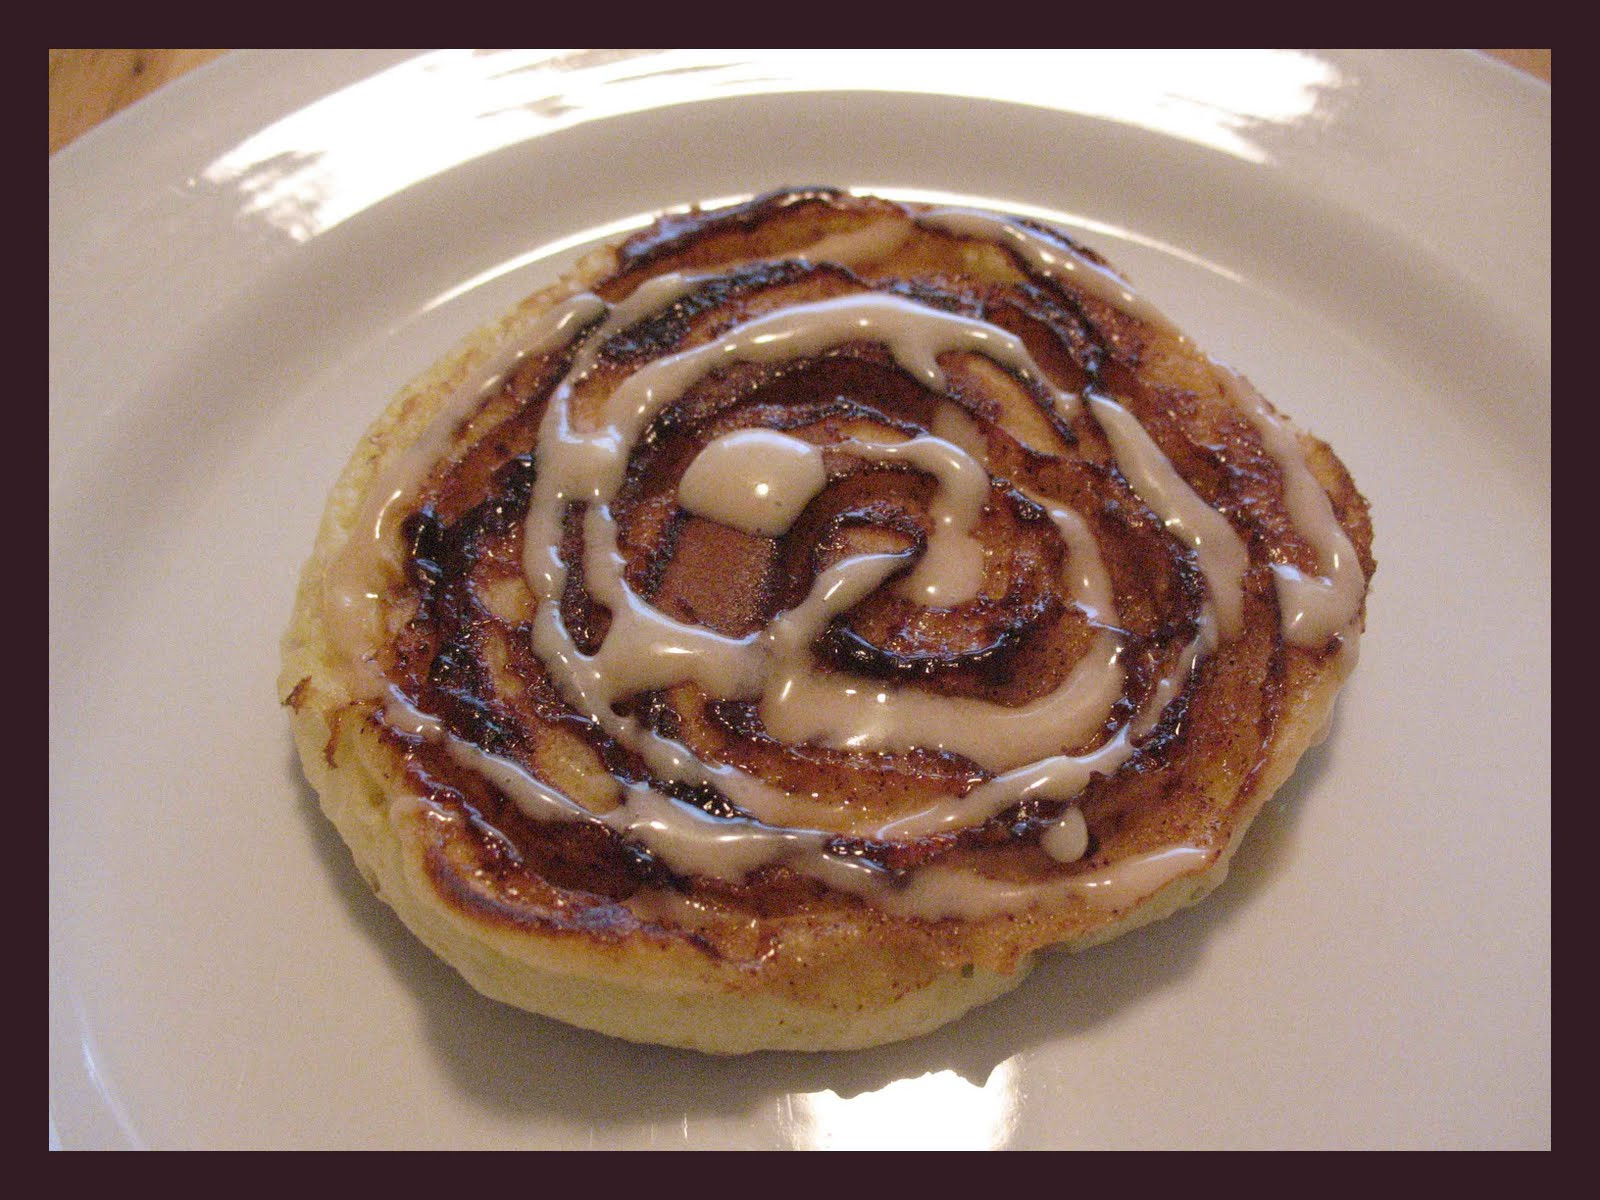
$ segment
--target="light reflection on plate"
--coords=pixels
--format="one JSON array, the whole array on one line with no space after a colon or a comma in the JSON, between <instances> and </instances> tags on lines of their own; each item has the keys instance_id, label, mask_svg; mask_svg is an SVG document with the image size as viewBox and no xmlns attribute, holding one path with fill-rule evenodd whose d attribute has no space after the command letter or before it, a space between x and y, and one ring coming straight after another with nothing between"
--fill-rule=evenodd
<instances>
[{"instance_id":1,"label":"light reflection on plate","mask_svg":"<svg viewBox=\"0 0 1600 1200\"><path fill-rule=\"evenodd\" d=\"M875 1091L843 1096L831 1090L790 1095L780 1123L795 1150L987 1150L1007 1148L1016 1127L1020 1106L1020 1073L1014 1060L1000 1063L983 1083L977 1085L950 1069L894 1081Z\"/></svg>"},{"instance_id":2,"label":"light reflection on plate","mask_svg":"<svg viewBox=\"0 0 1600 1200\"><path fill-rule=\"evenodd\" d=\"M1263 126L1284 126L1315 117L1342 83L1338 70L1328 61L1299 51L1234 52L1141 54L1122 52L949 51L928 53L840 51L824 54L787 51L586 51L551 57L543 52L446 50L426 54L360 81L275 122L203 168L205 182L238 190L242 215L261 218L298 241L307 240L411 185L504 147L586 122L711 98L807 91L873 91L943 94L1013 102L1129 123L1260 164L1270 153L1254 135Z\"/></svg>"}]
</instances>

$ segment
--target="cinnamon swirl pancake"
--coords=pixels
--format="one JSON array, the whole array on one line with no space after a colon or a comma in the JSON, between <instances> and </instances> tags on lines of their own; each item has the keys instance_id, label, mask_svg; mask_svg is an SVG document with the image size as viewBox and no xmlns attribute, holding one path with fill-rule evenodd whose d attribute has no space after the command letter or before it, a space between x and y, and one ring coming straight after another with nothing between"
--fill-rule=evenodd
<instances>
[{"instance_id":1,"label":"cinnamon swirl pancake","mask_svg":"<svg viewBox=\"0 0 1600 1200\"><path fill-rule=\"evenodd\" d=\"M394 400L335 487L285 642L282 688L305 769L366 879L417 935L488 996L622 1038L716 1051L858 1048L920 1034L1016 986L1042 950L1086 948L1174 911L1215 887L1257 810L1322 734L1355 656L1373 564L1367 506L1334 453L1285 419L1242 378L1204 355L1095 252L1029 220L813 189L770 194L734 207L667 216L523 304Z\"/></svg>"}]
</instances>

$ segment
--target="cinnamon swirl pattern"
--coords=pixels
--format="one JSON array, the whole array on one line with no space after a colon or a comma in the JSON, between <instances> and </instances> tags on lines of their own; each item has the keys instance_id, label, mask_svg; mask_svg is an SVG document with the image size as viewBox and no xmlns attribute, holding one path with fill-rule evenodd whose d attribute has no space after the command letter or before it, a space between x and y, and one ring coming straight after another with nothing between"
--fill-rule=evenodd
<instances>
[{"instance_id":1,"label":"cinnamon swirl pattern","mask_svg":"<svg viewBox=\"0 0 1600 1200\"><path fill-rule=\"evenodd\" d=\"M1373 564L1367 506L1331 450L1290 424L1240 376L1208 359L1102 258L1055 229L989 212L919 206L815 188L661 219L481 334L390 406L335 489L286 640L282 684L306 770L366 877L417 934L489 996L615 1036L716 1051L853 1048L920 1034L1015 986L1042 949L1087 947L1194 901L1217 884L1250 819L1325 729L1338 688L1354 664Z\"/></svg>"}]
</instances>

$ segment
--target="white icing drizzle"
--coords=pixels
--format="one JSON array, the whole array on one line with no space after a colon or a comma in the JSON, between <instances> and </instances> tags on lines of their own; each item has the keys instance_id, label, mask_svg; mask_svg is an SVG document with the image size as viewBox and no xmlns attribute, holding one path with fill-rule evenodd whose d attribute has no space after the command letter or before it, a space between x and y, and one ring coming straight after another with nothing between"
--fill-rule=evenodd
<instances>
[{"instance_id":1,"label":"white icing drizzle","mask_svg":"<svg viewBox=\"0 0 1600 1200\"><path fill-rule=\"evenodd\" d=\"M831 262L847 266L855 266L886 257L899 248L911 234L906 222L896 217L886 217L858 228L825 236L793 253L778 257L787 258L801 258L813 262Z\"/></svg>"},{"instance_id":2,"label":"white icing drizzle","mask_svg":"<svg viewBox=\"0 0 1600 1200\"><path fill-rule=\"evenodd\" d=\"M947 916L976 919L1076 898L1102 913L1125 910L1182 877L1202 873L1215 862L1216 851L1183 844L1131 857L1097 872L1053 880L1012 883L978 877L934 864L914 873L905 888L884 893L876 902L886 911L898 915L917 916L935 912Z\"/></svg>"},{"instance_id":3,"label":"white icing drizzle","mask_svg":"<svg viewBox=\"0 0 1600 1200\"><path fill-rule=\"evenodd\" d=\"M330 563L323 587L323 617L333 644L344 649L356 699L372 699L385 692L385 681L372 661L382 626L381 597L374 589L378 581L401 572L403 559L394 517L406 512L418 489L459 437L461 425L523 359L561 347L604 311L604 302L585 292L539 315L526 330L520 330L456 387L419 437L387 463L368 489L366 501L341 552Z\"/></svg>"},{"instance_id":4,"label":"white icing drizzle","mask_svg":"<svg viewBox=\"0 0 1600 1200\"><path fill-rule=\"evenodd\" d=\"M1000 244L1012 249L1039 274L1077 287L1130 316L1183 340L1184 335L1172 325L1171 321L1115 271L1092 260L1065 242L1053 240L1008 218L978 210L951 207L932 210L917 217L919 225Z\"/></svg>"},{"instance_id":5,"label":"white icing drizzle","mask_svg":"<svg viewBox=\"0 0 1600 1200\"><path fill-rule=\"evenodd\" d=\"M1228 520L1197 495L1134 416L1106 396L1091 393L1089 399L1092 411L1112 446L1120 471L1148 507L1159 517L1167 531L1192 549L1208 586L1210 606L1214 609L1224 640L1236 637L1242 627L1243 577L1248 564L1248 551Z\"/></svg>"},{"instance_id":6,"label":"white icing drizzle","mask_svg":"<svg viewBox=\"0 0 1600 1200\"><path fill-rule=\"evenodd\" d=\"M1028 705L1008 706L962 698L925 695L917 691L814 673L804 662L808 649L826 622L815 614L780 616L775 663L778 687L764 696L760 715L770 733L789 743L809 742L844 749L878 751L922 747L960 754L990 771L1003 771L1091 738L1099 729L1122 690L1121 637L1108 631L1097 632L1093 644L1055 691ZM939 807L947 824L968 824L969 797ZM864 596L878 571L857 558L846 563L863 565L850 592Z\"/></svg>"},{"instance_id":7,"label":"white icing drizzle","mask_svg":"<svg viewBox=\"0 0 1600 1200\"><path fill-rule=\"evenodd\" d=\"M988 470L960 447L936 437L919 436L900 443L872 443L860 440L845 441L838 448L865 459L881 462L906 462L937 479L938 487L930 513L933 525L926 550L902 587L907 595L928 608L951 608L977 597L983 582L984 549L973 534L989 495Z\"/></svg>"},{"instance_id":8,"label":"white icing drizzle","mask_svg":"<svg viewBox=\"0 0 1600 1200\"><path fill-rule=\"evenodd\" d=\"M1365 580L1356 552L1335 515L1329 497L1310 470L1296 435L1274 412L1252 384L1234 372L1218 367L1217 375L1233 402L1244 411L1282 472L1285 500L1293 524L1312 546L1317 556L1319 575L1309 576L1290 564L1272 563L1286 640L1307 648L1321 647L1353 621L1364 598Z\"/></svg>"},{"instance_id":9,"label":"white icing drizzle","mask_svg":"<svg viewBox=\"0 0 1600 1200\"><path fill-rule=\"evenodd\" d=\"M879 833L887 839L920 837L945 832L990 819L1024 799L1071 800L1084 789L1095 775L1110 775L1134 755L1137 741L1155 727L1163 710L1181 693L1182 687L1211 643L1204 633L1181 653L1177 667L1162 676L1134 719L1096 750L1080 755L1055 754L1040 758L982 783L959 799L889 823Z\"/></svg>"},{"instance_id":10,"label":"white icing drizzle","mask_svg":"<svg viewBox=\"0 0 1600 1200\"><path fill-rule=\"evenodd\" d=\"M1143 854L1090 874L1045 882L1009 883L934 865L915 872L902 883L883 870L827 850L828 834L818 830L776 827L750 820L718 818L676 802L641 784L626 787L624 803L606 813L592 814L515 763L433 727L425 736L444 745L453 761L483 776L534 820L591 821L643 845L674 871L735 882L761 866L781 862L833 888L871 900L886 912L931 919L984 917L1046 901L1077 897L1098 910L1124 909L1183 875L1205 870L1215 858L1215 851L1182 845ZM1072 809L1044 838L1045 849L1061 862L1076 861L1088 848L1087 828L1078 809Z\"/></svg>"},{"instance_id":11,"label":"white icing drizzle","mask_svg":"<svg viewBox=\"0 0 1600 1200\"><path fill-rule=\"evenodd\" d=\"M1089 845L1089 833L1087 823L1080 808L1071 806L1041 834L1040 845L1052 858L1065 863L1077 862L1086 853Z\"/></svg>"},{"instance_id":12,"label":"white icing drizzle","mask_svg":"<svg viewBox=\"0 0 1600 1200\"><path fill-rule=\"evenodd\" d=\"M707 762L614 707L637 692L692 682L712 697L757 701L766 730L782 741L870 751L940 749L963 755L994 774L986 783L874 828L837 831L892 840L971 827L1030 797L1071 802L1096 775L1110 775L1131 758L1206 656L1241 630L1246 547L1228 521L1195 493L1135 418L1107 395L1078 396L1055 387L1015 336L991 324L876 292L794 305L750 319L710 341L646 364L603 393L595 366L606 339L685 296L704 276L673 274L651 279L614 307L587 293L556 307L457 389L428 430L384 470L325 586L325 612L332 640L345 651L357 698L379 699L390 727L445 747L452 760L482 774L534 820L594 820L643 846L677 872L733 881L777 861L901 915L978 917L1068 896L1104 910L1122 909L1213 862L1217 851L1179 844L1073 878L1013 885L932 864L897 882L879 867L828 850L836 832L817 826L818 805L724 764ZM629 588L611 511L633 448L655 417L711 372L736 363L767 364L814 356L858 340L883 345L899 365L937 395L948 392L940 355L973 352L1001 365L1048 398L1065 420L1078 414L1085 398L1128 484L1193 556L1207 586L1197 637L1165 668L1131 720L1107 738L1100 734L1126 682L1111 581L1086 521L1056 501L1021 490L1045 510L1067 548L1062 592L1095 629L1089 648L1052 693L1020 707L944 697L816 669L809 650L828 623L900 574L901 595L930 608L954 608L983 596L985 554L974 532L990 493L987 439L955 404L940 405L931 433L893 442L849 439L823 447L770 430L738 430L711 441L684 471L678 498L686 510L757 536L780 537L827 484L829 456L845 456L931 475L936 485L926 546L907 572L911 552L854 554L821 571L804 600L756 633L738 639L672 619ZM403 568L394 522L459 435L459 427L521 357L558 348L590 326L568 374L552 392L537 442L535 478L525 532L524 570L535 599L533 648L566 702L639 757L656 778L716 788L751 816L720 819L641 784L623 784L611 809L594 813L517 764L455 737L384 681L374 663L383 620L378 582ZM1363 579L1353 550L1289 429L1246 382L1228 373L1222 382L1281 466L1290 517L1318 554L1318 576L1275 565L1286 638L1315 647L1342 632L1341 652L1353 662ZM916 217L924 227L1006 245L1037 273L1078 286L1135 317L1176 334L1169 322L1115 274L1069 247L1005 219L970 210L942 209ZM568 569L560 554L564 512L583 502L584 587L612 613L606 636L592 656L579 651L559 612ZM828 261L870 260L893 252L909 229L892 220L823 239L797 254ZM1058 862L1078 862L1090 847L1084 814L1071 803L1042 834L1041 848Z\"/></svg>"},{"instance_id":13,"label":"white icing drizzle","mask_svg":"<svg viewBox=\"0 0 1600 1200\"><path fill-rule=\"evenodd\" d=\"M787 530L807 504L828 483L821 448L786 434L762 429L745 429L726 434L707 445L685 470L679 482L679 503L685 510L754 535L774 537Z\"/></svg>"}]
</instances>

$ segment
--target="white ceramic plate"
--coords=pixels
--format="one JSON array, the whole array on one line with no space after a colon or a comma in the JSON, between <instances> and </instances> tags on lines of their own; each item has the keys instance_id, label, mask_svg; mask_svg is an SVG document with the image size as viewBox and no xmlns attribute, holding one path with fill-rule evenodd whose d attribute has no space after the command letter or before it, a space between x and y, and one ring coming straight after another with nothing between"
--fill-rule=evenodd
<instances>
[{"instance_id":1,"label":"white ceramic plate","mask_svg":"<svg viewBox=\"0 0 1600 1200\"><path fill-rule=\"evenodd\" d=\"M969 1147L1546 1146L1550 1139L1550 89L1471 54L441 53L232 54L128 111L51 160L50 735L51 1132L63 1147ZM580 247L662 209L808 182L976 201L1054 217L1103 250L1191 333L1339 451L1372 503L1379 565L1361 666L1342 701L1332 738L1262 816L1225 887L1200 907L1082 957L1048 962L1017 992L936 1035L871 1053L720 1060L614 1043L484 1001L406 934L364 887L300 776L274 689L278 636L328 488L364 428L396 389L471 329L567 265Z\"/></svg>"}]
</instances>

